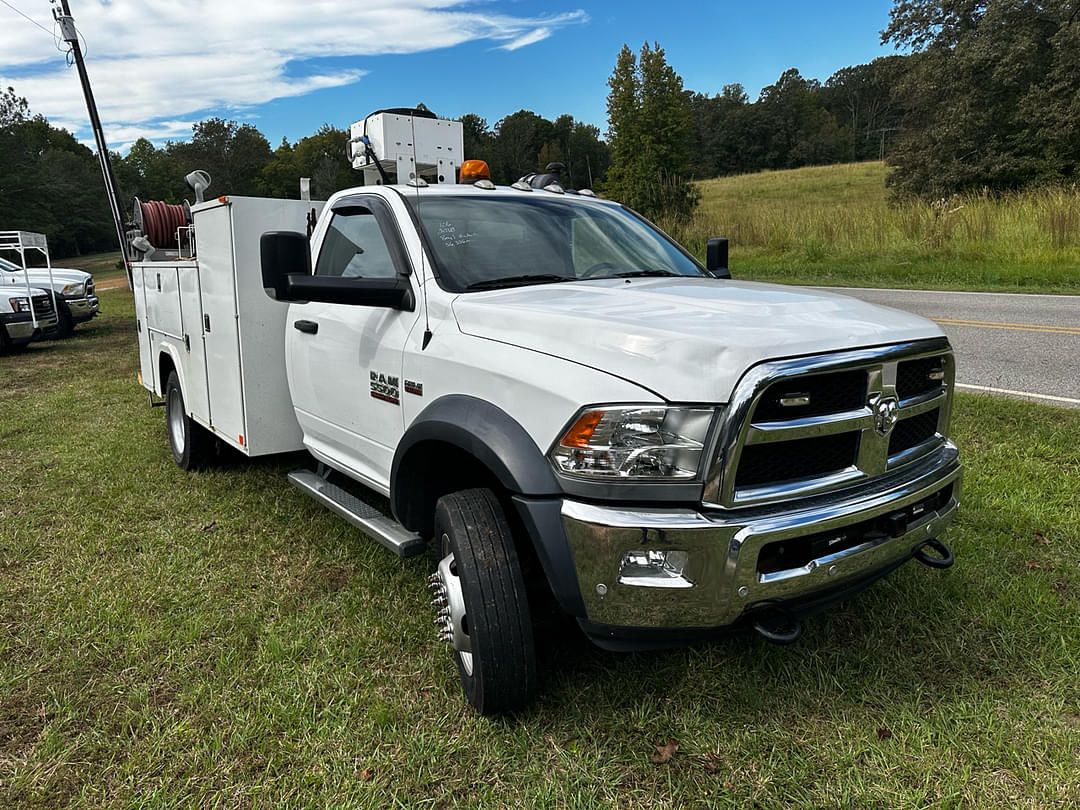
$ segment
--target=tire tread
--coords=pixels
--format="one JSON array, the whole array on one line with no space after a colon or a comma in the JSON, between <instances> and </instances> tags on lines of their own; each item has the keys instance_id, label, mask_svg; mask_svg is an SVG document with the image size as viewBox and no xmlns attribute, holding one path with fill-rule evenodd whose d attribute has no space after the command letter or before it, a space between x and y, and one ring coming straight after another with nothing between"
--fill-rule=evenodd
<instances>
[{"instance_id":1,"label":"tire tread","mask_svg":"<svg viewBox=\"0 0 1080 810\"><path fill-rule=\"evenodd\" d=\"M453 493L439 500L436 521L453 530L452 541L467 537L469 549L454 552L462 578L473 646L474 671L471 678L462 672L462 680L469 702L483 714L497 714L521 708L535 695L537 683L535 647L525 587L511 533L501 505L490 489L470 489ZM477 597L483 606L480 611L474 606ZM482 567L489 571L482 576Z\"/></svg>"}]
</instances>

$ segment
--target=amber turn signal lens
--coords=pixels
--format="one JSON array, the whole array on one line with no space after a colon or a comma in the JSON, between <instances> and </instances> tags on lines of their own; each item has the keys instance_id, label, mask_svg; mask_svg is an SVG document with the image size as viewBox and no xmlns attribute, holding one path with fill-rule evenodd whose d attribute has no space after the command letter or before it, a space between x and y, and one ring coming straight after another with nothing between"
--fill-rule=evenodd
<instances>
[{"instance_id":1,"label":"amber turn signal lens","mask_svg":"<svg viewBox=\"0 0 1080 810\"><path fill-rule=\"evenodd\" d=\"M459 183L472 183L482 179L487 180L491 179L489 167L484 160L471 159L463 162L460 170Z\"/></svg>"},{"instance_id":2,"label":"amber turn signal lens","mask_svg":"<svg viewBox=\"0 0 1080 810\"><path fill-rule=\"evenodd\" d=\"M583 414L566 433L560 443L563 447L587 448L597 427L605 414L601 411L590 411Z\"/></svg>"}]
</instances>

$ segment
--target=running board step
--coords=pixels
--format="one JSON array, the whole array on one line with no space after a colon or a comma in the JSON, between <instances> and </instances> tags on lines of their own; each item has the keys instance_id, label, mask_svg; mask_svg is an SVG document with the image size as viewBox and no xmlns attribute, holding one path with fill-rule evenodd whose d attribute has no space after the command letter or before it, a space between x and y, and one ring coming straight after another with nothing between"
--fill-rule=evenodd
<instances>
[{"instance_id":1,"label":"running board step","mask_svg":"<svg viewBox=\"0 0 1080 810\"><path fill-rule=\"evenodd\" d=\"M415 556L424 552L426 544L423 539L377 509L364 502L346 490L328 481L313 471L301 469L288 473L288 481L401 557Z\"/></svg>"}]
</instances>

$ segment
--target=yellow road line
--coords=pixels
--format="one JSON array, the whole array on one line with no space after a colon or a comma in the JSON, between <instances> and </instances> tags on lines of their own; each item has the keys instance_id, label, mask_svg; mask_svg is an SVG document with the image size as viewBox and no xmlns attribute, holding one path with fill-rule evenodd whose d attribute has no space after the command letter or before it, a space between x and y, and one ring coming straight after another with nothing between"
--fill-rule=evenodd
<instances>
[{"instance_id":1,"label":"yellow road line","mask_svg":"<svg viewBox=\"0 0 1080 810\"><path fill-rule=\"evenodd\" d=\"M1024 324L941 318L932 319L942 325L963 326L1037 332L1057 334L1080 335L1080 328L1074 328L1061 326L1032 324Z\"/></svg>"}]
</instances>

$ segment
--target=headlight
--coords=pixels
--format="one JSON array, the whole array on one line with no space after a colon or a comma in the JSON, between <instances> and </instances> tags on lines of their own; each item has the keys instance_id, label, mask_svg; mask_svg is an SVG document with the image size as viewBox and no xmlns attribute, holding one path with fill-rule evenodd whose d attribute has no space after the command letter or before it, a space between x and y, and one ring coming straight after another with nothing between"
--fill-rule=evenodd
<instances>
[{"instance_id":1,"label":"headlight","mask_svg":"<svg viewBox=\"0 0 1080 810\"><path fill-rule=\"evenodd\" d=\"M693 479L697 474L704 445L715 409L659 406L613 406L587 409L580 413L550 453L550 460L560 472L577 477L645 481L683 481Z\"/></svg>"},{"instance_id":2,"label":"headlight","mask_svg":"<svg viewBox=\"0 0 1080 810\"><path fill-rule=\"evenodd\" d=\"M22 312L29 312L31 307L29 299L24 297L19 298L9 298L9 303L12 311L17 313Z\"/></svg>"},{"instance_id":3,"label":"headlight","mask_svg":"<svg viewBox=\"0 0 1080 810\"><path fill-rule=\"evenodd\" d=\"M72 297L83 297L85 290L84 283L80 282L81 283L74 283L66 285L61 291L62 295Z\"/></svg>"}]
</instances>

